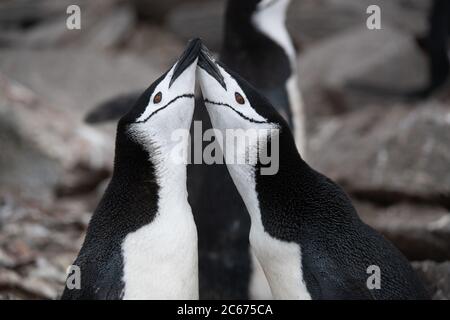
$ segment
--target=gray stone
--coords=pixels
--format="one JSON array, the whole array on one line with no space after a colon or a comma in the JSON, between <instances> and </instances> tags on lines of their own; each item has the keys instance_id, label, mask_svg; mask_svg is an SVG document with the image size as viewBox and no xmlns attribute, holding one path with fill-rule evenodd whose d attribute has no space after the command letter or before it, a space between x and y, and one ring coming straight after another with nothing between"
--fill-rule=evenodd
<instances>
[{"instance_id":1,"label":"gray stone","mask_svg":"<svg viewBox=\"0 0 450 320\"><path fill-rule=\"evenodd\" d=\"M0 71L7 76L23 84L33 90L39 96L44 97L54 105L72 111L79 119L83 118L85 112L94 105L112 96L131 91L148 87L165 69L164 66L153 65L152 61L142 60L134 54L109 54L102 51L90 49L75 49L66 48L62 49L31 50L21 49L0 51Z\"/></svg>"},{"instance_id":2,"label":"gray stone","mask_svg":"<svg viewBox=\"0 0 450 320\"><path fill-rule=\"evenodd\" d=\"M134 7L137 14L140 19L150 23L162 23L170 12L184 2L187 2L184 0L166 0L162 1L158 0L131 0L132 4Z\"/></svg>"},{"instance_id":3,"label":"gray stone","mask_svg":"<svg viewBox=\"0 0 450 320\"><path fill-rule=\"evenodd\" d=\"M15 265L15 260L6 253L0 248L0 268L13 268L16 264Z\"/></svg>"},{"instance_id":4,"label":"gray stone","mask_svg":"<svg viewBox=\"0 0 450 320\"><path fill-rule=\"evenodd\" d=\"M0 178L2 190L8 189L35 198L43 200L53 195L54 189L64 178L64 173L69 172L81 165L95 172L112 166L113 145L109 142L114 139L78 121L73 111L53 106L28 89L17 83L9 80L0 74L0 133L2 137L0 141L0 146L3 151L0 156Z\"/></svg>"},{"instance_id":5,"label":"gray stone","mask_svg":"<svg viewBox=\"0 0 450 320\"><path fill-rule=\"evenodd\" d=\"M163 68L169 68L176 60L182 51L186 43L174 34L161 27L153 25L140 25L134 30L126 44L126 50L129 52L133 52L138 55L142 61L151 61L151 64Z\"/></svg>"},{"instance_id":6,"label":"gray stone","mask_svg":"<svg viewBox=\"0 0 450 320\"><path fill-rule=\"evenodd\" d=\"M125 42L132 32L135 26L135 14L131 7L123 4L122 6L115 8L109 12L97 23L88 31L89 35L85 36L83 40L88 44L85 46L101 49L105 49L117 47Z\"/></svg>"},{"instance_id":7,"label":"gray stone","mask_svg":"<svg viewBox=\"0 0 450 320\"><path fill-rule=\"evenodd\" d=\"M382 27L389 25L406 32L410 34L421 32L425 29L426 15L427 9L429 5L427 1L417 0L401 1L403 0L359 0L359 1L347 0L297 1L293 0L288 11L288 25L294 39L307 46L319 42L351 28L358 28L365 26L368 15L365 11L369 5L379 5L381 9L382 20Z\"/></svg>"},{"instance_id":8,"label":"gray stone","mask_svg":"<svg viewBox=\"0 0 450 320\"><path fill-rule=\"evenodd\" d=\"M14 293L15 298L30 299L53 299L57 298L57 291L50 285L46 281L39 278L25 278L21 277L16 273L12 271L4 270L0 270L0 291L4 290L8 290L12 293Z\"/></svg>"},{"instance_id":9,"label":"gray stone","mask_svg":"<svg viewBox=\"0 0 450 320\"><path fill-rule=\"evenodd\" d=\"M414 262L413 265L414 268L418 274L423 280L427 288L433 299L438 300L450 300L450 262L438 263L430 261L426 261L424 262Z\"/></svg>"},{"instance_id":10,"label":"gray stone","mask_svg":"<svg viewBox=\"0 0 450 320\"><path fill-rule=\"evenodd\" d=\"M344 113L353 110L358 110L365 106L372 105L386 106L403 99L406 91L419 86L425 82L426 67L424 58L414 44L410 35L386 25L379 31L370 31L362 24L357 27L338 33L324 41L309 47L304 53L299 56L299 76L307 113L312 120L308 122L313 124L318 117Z\"/></svg>"},{"instance_id":11,"label":"gray stone","mask_svg":"<svg viewBox=\"0 0 450 320\"><path fill-rule=\"evenodd\" d=\"M427 205L415 205L406 203L394 205L387 207L379 207L366 203L358 201L353 201L362 219L368 224L380 232L388 239L410 260L430 260L441 261L450 260L450 213L444 208Z\"/></svg>"},{"instance_id":12,"label":"gray stone","mask_svg":"<svg viewBox=\"0 0 450 320\"><path fill-rule=\"evenodd\" d=\"M52 193L51 188L58 182L58 178L62 171L62 165L47 155L35 145L22 128L27 125L21 121L17 112L19 105L7 97L14 91L21 91L13 84L6 83L6 79L2 79L2 86L0 89L0 148L2 151L0 154L0 181L1 189L9 188L9 190L19 193L24 193L37 198L43 197L48 198Z\"/></svg>"},{"instance_id":13,"label":"gray stone","mask_svg":"<svg viewBox=\"0 0 450 320\"><path fill-rule=\"evenodd\" d=\"M450 113L445 105L431 102L415 107L404 107L397 105L388 109L366 108L342 117L337 117L321 122L316 133L310 138L308 160L316 168L340 183L351 193L368 194L373 198L379 194L381 199L390 195L395 197L418 198L424 201L441 204L447 206L450 198L450 172L447 167L450 162Z\"/></svg>"}]
</instances>

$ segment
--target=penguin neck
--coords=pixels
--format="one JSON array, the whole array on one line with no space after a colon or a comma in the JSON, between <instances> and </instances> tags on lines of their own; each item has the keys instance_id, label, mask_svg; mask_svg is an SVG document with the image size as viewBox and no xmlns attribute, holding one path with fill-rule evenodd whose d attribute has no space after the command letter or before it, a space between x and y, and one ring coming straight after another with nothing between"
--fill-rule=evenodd
<instances>
[{"instance_id":1,"label":"penguin neck","mask_svg":"<svg viewBox=\"0 0 450 320\"><path fill-rule=\"evenodd\" d=\"M221 56L227 56L226 53L237 53L247 48L247 52L251 48L267 48L269 39L281 47L289 59L293 67L296 65L296 52L290 36L286 26L286 13L287 7L282 4L275 5L268 9L258 10L256 7L251 9L247 8L243 8L241 3L231 1L226 11L225 28L225 36Z\"/></svg>"},{"instance_id":2,"label":"penguin neck","mask_svg":"<svg viewBox=\"0 0 450 320\"><path fill-rule=\"evenodd\" d=\"M128 232L121 245L123 257L123 265L124 299L198 299L198 291L197 232L191 209L187 201L186 174L186 164L181 161L176 161L170 158L169 144L152 140L144 144L129 133L125 134L118 133L116 149L116 163L112 183L121 185L121 189L129 190L126 199L127 206L122 208L122 214L127 216L124 224L134 224L133 232ZM149 213L149 207L155 208ZM145 215L149 219L142 219Z\"/></svg>"},{"instance_id":3,"label":"penguin neck","mask_svg":"<svg viewBox=\"0 0 450 320\"><path fill-rule=\"evenodd\" d=\"M289 231L287 237L276 235L281 230L291 230L292 226L291 217L285 217L285 211L289 214L292 203L289 199L298 195L289 193L292 189L288 187L288 192L280 196L277 190L285 190L287 185L295 185L297 175L291 173L292 165L280 160L279 172L269 177L269 181L263 181L264 187L259 186L260 168L250 165L229 165L229 170L234 182L244 201L250 215L251 223L249 242L255 254L263 269L275 299L312 299L303 281L301 258L302 254L300 245L291 236ZM297 151L291 133L288 144L281 135L280 144L280 155L290 158L299 172L308 171L306 166ZM272 203L275 211L266 211L267 206L261 202ZM275 181L277 185L270 185Z\"/></svg>"},{"instance_id":4,"label":"penguin neck","mask_svg":"<svg viewBox=\"0 0 450 320\"><path fill-rule=\"evenodd\" d=\"M180 206L184 207L188 206L187 195L187 188L186 184L187 176L186 163L187 159L181 163L170 158L170 150L167 150L162 146L157 153L151 157L151 161L155 164L156 170L156 178L160 187L158 195L159 197L159 207L162 209L169 207L173 210L174 206Z\"/></svg>"},{"instance_id":5,"label":"penguin neck","mask_svg":"<svg viewBox=\"0 0 450 320\"><path fill-rule=\"evenodd\" d=\"M263 220L267 221L267 216L273 216L273 212L266 212L267 205L262 205L262 202L276 204L276 209L291 214L290 208L293 198L301 199L304 195L301 191L304 183L311 174L312 170L303 160L297 150L292 134L287 129L281 130L279 142L279 167L277 172L272 175L261 175L260 165L254 166L249 164L241 165L229 165L230 172L237 187L248 209L252 223L252 227L258 228L263 226ZM286 189L290 192L281 192Z\"/></svg>"},{"instance_id":6,"label":"penguin neck","mask_svg":"<svg viewBox=\"0 0 450 320\"><path fill-rule=\"evenodd\" d=\"M287 7L277 4L268 9L253 13L252 18L251 16L252 23L257 30L276 43L281 47L289 58L292 68L295 68L296 64L296 52L290 36L286 26L286 13Z\"/></svg>"},{"instance_id":7,"label":"penguin neck","mask_svg":"<svg viewBox=\"0 0 450 320\"><path fill-rule=\"evenodd\" d=\"M160 188L155 179L156 169L154 163L149 160L149 156L145 149L125 133L118 130L116 141L114 167L112 178L113 183L117 182L123 185L123 190L129 190L134 193L136 189L146 190L150 187Z\"/></svg>"},{"instance_id":8,"label":"penguin neck","mask_svg":"<svg viewBox=\"0 0 450 320\"><path fill-rule=\"evenodd\" d=\"M130 193L157 193L149 195L151 200L156 197L158 204L158 211L164 210L167 204L185 206L187 202L186 173L186 162L176 162L171 160L169 155L170 151L156 145L147 148L136 142L128 134L122 133L118 133L116 141L116 151L114 171L112 180L123 185L123 189L130 190Z\"/></svg>"}]
</instances>

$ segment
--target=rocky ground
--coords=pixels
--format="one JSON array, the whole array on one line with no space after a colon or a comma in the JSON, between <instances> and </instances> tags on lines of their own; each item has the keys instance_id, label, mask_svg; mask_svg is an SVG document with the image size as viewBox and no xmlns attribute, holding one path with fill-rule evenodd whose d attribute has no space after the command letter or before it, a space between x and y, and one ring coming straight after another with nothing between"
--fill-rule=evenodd
<instances>
[{"instance_id":1,"label":"rocky ground","mask_svg":"<svg viewBox=\"0 0 450 320\"><path fill-rule=\"evenodd\" d=\"M78 0L82 10L82 31L68 31L65 27L66 7L74 1L29 0L0 2L0 177L0 299L56 299L63 288L66 268L73 260L81 245L88 221L112 169L114 125L92 127L82 122L86 112L105 98L147 86L176 58L188 38L201 36L208 46L216 50L220 47L224 1L139 0L129 1L102 0L96 1ZM404 98L405 92L422 84L426 79L425 59L414 44L413 35L425 29L426 3L420 0L300 0L294 0L288 19L290 31L299 49L299 74L308 117L308 163L341 184L352 198L363 219L384 234L410 259L435 299L450 299L450 94L444 90L428 101L412 102ZM366 7L374 2L382 6L382 31L370 31L365 28Z\"/></svg>"}]
</instances>

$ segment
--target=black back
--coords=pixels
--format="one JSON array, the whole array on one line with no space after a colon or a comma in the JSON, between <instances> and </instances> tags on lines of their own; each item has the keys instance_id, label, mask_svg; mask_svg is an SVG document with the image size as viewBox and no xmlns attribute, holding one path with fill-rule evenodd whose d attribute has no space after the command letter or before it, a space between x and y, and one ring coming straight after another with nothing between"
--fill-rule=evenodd
<instances>
[{"instance_id":1,"label":"black back","mask_svg":"<svg viewBox=\"0 0 450 320\"><path fill-rule=\"evenodd\" d=\"M264 229L274 238L284 241L297 243L301 246L303 272L307 288L313 299L428 299L428 294L407 260L395 247L378 233L361 221L349 198L341 188L331 180L309 167L301 158L296 148L293 137L287 124L266 99L235 73L230 72L244 91L250 103L259 114L280 126L279 171L274 175L260 175L261 164L257 165L256 178L256 185ZM368 277L367 268L374 265L381 269L381 289L369 290L366 285Z\"/></svg>"}]
</instances>

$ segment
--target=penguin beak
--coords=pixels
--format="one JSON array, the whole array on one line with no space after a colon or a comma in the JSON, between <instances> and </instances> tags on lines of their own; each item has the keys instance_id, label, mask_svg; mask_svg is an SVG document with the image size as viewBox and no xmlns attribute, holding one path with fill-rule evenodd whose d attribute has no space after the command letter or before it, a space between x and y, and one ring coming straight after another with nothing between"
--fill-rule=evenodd
<instances>
[{"instance_id":1,"label":"penguin beak","mask_svg":"<svg viewBox=\"0 0 450 320\"><path fill-rule=\"evenodd\" d=\"M198 66L204 70L220 83L221 86L226 90L227 90L223 75L221 73L209 50L203 45L202 46L199 55Z\"/></svg>"},{"instance_id":2,"label":"penguin beak","mask_svg":"<svg viewBox=\"0 0 450 320\"><path fill-rule=\"evenodd\" d=\"M175 67L172 77L170 81L169 88L175 81L188 67L192 65L198 57L202 44L201 39L196 38L189 41L187 47L179 59Z\"/></svg>"}]
</instances>

